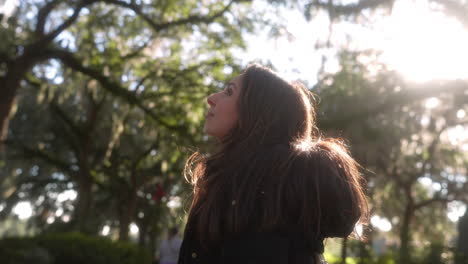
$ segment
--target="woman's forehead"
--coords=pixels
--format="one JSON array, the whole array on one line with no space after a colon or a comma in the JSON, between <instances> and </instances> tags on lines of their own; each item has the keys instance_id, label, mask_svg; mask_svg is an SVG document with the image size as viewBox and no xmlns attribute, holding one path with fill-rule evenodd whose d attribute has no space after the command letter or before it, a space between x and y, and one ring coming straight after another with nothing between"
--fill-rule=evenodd
<instances>
[{"instance_id":1,"label":"woman's forehead","mask_svg":"<svg viewBox=\"0 0 468 264\"><path fill-rule=\"evenodd\" d=\"M240 89L242 85L242 81L243 77L242 75L243 74L239 75L232 79L230 82L231 83L235 85L237 89Z\"/></svg>"}]
</instances>

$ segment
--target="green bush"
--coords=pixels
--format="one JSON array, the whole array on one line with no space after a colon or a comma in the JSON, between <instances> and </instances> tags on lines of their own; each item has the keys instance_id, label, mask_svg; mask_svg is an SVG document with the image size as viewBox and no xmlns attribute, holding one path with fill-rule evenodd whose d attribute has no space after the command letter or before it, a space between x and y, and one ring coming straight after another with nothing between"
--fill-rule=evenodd
<instances>
[{"instance_id":1,"label":"green bush","mask_svg":"<svg viewBox=\"0 0 468 264\"><path fill-rule=\"evenodd\" d=\"M396 259L394 252L390 251L380 256L374 256L371 254L363 259L362 259L358 257L347 257L346 260L346 264L357 264L355 263L364 264L394 264L396 263L395 259ZM327 261L331 264L338 264L342 263L341 257L326 253L325 252L324 256Z\"/></svg>"},{"instance_id":2,"label":"green bush","mask_svg":"<svg viewBox=\"0 0 468 264\"><path fill-rule=\"evenodd\" d=\"M396 263L395 258L396 260L395 254L392 252L390 251L382 255L377 257L375 263L378 264L394 264Z\"/></svg>"},{"instance_id":3,"label":"green bush","mask_svg":"<svg viewBox=\"0 0 468 264\"><path fill-rule=\"evenodd\" d=\"M2 264L27 264L31 263L40 264L52 264L52 256L48 253L46 249L39 247L32 238L7 238L0 241L0 259Z\"/></svg>"},{"instance_id":4,"label":"green bush","mask_svg":"<svg viewBox=\"0 0 468 264\"><path fill-rule=\"evenodd\" d=\"M47 264L80 264L84 263L99 264L151 264L151 258L149 252L131 243L112 241L106 238L89 236L78 233L60 233L58 234L49 234L31 238L9 238L0 240L0 258L3 264L24 264L28 263Z\"/></svg>"}]
</instances>

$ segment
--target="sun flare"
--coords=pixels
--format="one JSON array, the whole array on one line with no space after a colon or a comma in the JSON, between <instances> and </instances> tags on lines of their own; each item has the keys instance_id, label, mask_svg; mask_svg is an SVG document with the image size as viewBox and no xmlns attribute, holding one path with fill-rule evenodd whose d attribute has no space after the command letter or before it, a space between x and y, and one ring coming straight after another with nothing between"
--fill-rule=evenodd
<instances>
[{"instance_id":1,"label":"sun flare","mask_svg":"<svg viewBox=\"0 0 468 264\"><path fill-rule=\"evenodd\" d=\"M386 27L385 36L384 59L391 67L400 72L407 78L414 81L426 81L436 79L451 79L468 78L468 32L459 21L454 18L449 17L443 13L434 11L426 0L420 0L408 1L396 1L391 17L390 15L385 21Z\"/></svg>"}]
</instances>

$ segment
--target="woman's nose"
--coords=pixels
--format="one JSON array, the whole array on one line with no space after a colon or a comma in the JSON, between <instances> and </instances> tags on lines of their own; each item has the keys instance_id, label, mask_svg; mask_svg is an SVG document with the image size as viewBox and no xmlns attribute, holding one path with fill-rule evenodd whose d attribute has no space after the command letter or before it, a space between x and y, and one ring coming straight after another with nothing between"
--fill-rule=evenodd
<instances>
[{"instance_id":1,"label":"woman's nose","mask_svg":"<svg viewBox=\"0 0 468 264\"><path fill-rule=\"evenodd\" d=\"M214 101L214 94L211 94L211 95L207 97L207 102L210 106L214 107L216 105Z\"/></svg>"}]
</instances>

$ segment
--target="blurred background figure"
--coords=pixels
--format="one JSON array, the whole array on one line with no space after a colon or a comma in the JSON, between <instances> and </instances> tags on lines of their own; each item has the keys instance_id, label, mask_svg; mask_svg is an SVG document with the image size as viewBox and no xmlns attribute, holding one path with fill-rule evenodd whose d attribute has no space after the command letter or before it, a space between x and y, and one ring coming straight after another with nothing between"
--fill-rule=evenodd
<instances>
[{"instance_id":1,"label":"blurred background figure","mask_svg":"<svg viewBox=\"0 0 468 264\"><path fill-rule=\"evenodd\" d=\"M168 230L167 239L165 239L160 243L159 250L159 264L176 264L178 260L179 252L182 240L178 233L178 228L174 227Z\"/></svg>"}]
</instances>

